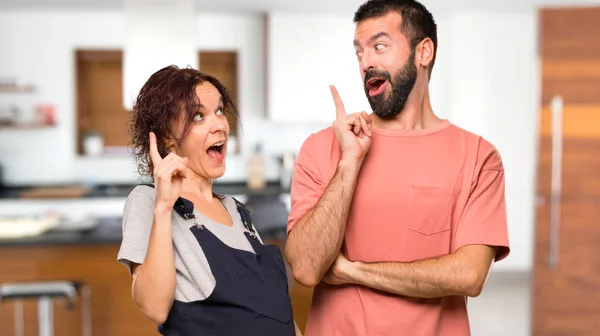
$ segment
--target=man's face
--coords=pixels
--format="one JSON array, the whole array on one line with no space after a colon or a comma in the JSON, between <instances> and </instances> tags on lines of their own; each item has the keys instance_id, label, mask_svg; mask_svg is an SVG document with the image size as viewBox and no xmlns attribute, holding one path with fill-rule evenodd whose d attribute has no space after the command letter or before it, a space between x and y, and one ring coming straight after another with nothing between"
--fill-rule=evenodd
<instances>
[{"instance_id":1,"label":"man's face","mask_svg":"<svg viewBox=\"0 0 600 336\"><path fill-rule=\"evenodd\" d=\"M392 11L379 18L368 19L357 24L355 31L355 38L354 43L360 67L366 95L375 115L383 119L392 119L402 111L417 79L417 69L414 61L415 55L407 39L400 31L402 19L399 13Z\"/></svg>"}]
</instances>

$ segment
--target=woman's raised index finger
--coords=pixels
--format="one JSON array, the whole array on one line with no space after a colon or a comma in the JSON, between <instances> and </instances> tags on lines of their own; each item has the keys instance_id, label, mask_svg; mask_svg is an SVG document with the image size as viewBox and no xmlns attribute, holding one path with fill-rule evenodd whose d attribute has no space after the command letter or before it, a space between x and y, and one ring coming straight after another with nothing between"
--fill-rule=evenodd
<instances>
[{"instance_id":1,"label":"woman's raised index finger","mask_svg":"<svg viewBox=\"0 0 600 336\"><path fill-rule=\"evenodd\" d=\"M159 152L158 151L156 137L154 133L150 131L150 149L149 151L150 157L154 165L155 165L162 161L162 157L161 157Z\"/></svg>"}]
</instances>

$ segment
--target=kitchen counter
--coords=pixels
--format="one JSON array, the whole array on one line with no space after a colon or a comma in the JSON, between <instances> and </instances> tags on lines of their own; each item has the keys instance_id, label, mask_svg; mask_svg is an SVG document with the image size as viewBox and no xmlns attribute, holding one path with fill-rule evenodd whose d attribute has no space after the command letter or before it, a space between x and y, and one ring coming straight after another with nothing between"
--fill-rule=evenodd
<instances>
[{"instance_id":1,"label":"kitchen counter","mask_svg":"<svg viewBox=\"0 0 600 336\"><path fill-rule=\"evenodd\" d=\"M109 242L111 235L103 236L98 233L97 239L79 237L75 239L67 235L54 237L55 241L70 242L66 244L21 247L17 246L0 246L0 284L25 281L67 280L80 282L87 285L91 294L91 319L93 335L121 335L134 336L157 335L156 326L143 316L131 300L131 276L125 267L116 261L119 244L97 244L103 240ZM76 301L72 310L66 309L65 305L55 304L54 317L55 335L68 336L81 335L82 308L81 301ZM294 311L294 319L302 330L305 326L312 298L312 289L303 287L292 278L288 267L289 291ZM25 320L23 335L36 335L37 324L35 319L38 307L35 300L25 300L22 307ZM14 307L11 301L0 303L0 323L2 335L14 335ZM285 242L264 240L283 249ZM83 241L94 245L81 245ZM70 244L76 241L80 244Z\"/></svg>"},{"instance_id":2,"label":"kitchen counter","mask_svg":"<svg viewBox=\"0 0 600 336\"><path fill-rule=\"evenodd\" d=\"M94 229L86 231L82 230L52 230L37 236L20 238L0 239L0 249L7 247L32 247L55 246L73 246L78 245L83 246L106 245L120 245L122 238L122 218L100 218L98 224ZM285 225L280 228L270 230L258 231L263 241L274 240L285 241Z\"/></svg>"},{"instance_id":3,"label":"kitchen counter","mask_svg":"<svg viewBox=\"0 0 600 336\"><path fill-rule=\"evenodd\" d=\"M4 239L0 239L0 248L5 247L14 247L19 246L23 247L36 246L65 245L91 245L114 244L120 244L122 239L121 218L100 218L97 226L93 229L88 231L80 230L52 230L40 235L31 237Z\"/></svg>"},{"instance_id":4,"label":"kitchen counter","mask_svg":"<svg viewBox=\"0 0 600 336\"><path fill-rule=\"evenodd\" d=\"M251 195L255 194L262 195L276 195L284 193L289 193L289 189L281 188L279 182L269 182L264 189L259 192L253 192L249 190L244 182L216 182L213 189L215 193L227 195ZM93 198L126 197L136 185L134 184L126 184L124 185L97 185L89 188L91 189L80 198L86 199ZM33 188L37 188L40 186L12 186L8 187L0 188L0 200L22 199L22 193ZM60 186L51 186L54 187L62 187Z\"/></svg>"},{"instance_id":5,"label":"kitchen counter","mask_svg":"<svg viewBox=\"0 0 600 336\"><path fill-rule=\"evenodd\" d=\"M156 334L156 326L143 317L139 310L131 301L131 278L125 267L116 262L116 258L122 238L121 217L125 198L136 185L113 185L109 186L97 186L80 198L21 198L20 193L29 188L8 188L0 191L0 216L6 216L44 213L48 211L73 215L73 219L98 218L99 224L92 230L59 230L60 226L43 234L33 237L0 240L0 283L19 281L64 279L81 281L90 287L92 300L92 327L95 335L123 335L138 336ZM214 188L216 193L235 196L243 202L251 201L247 204L257 212L253 217L265 223L280 222L274 214L281 213L281 205L274 205L279 199L282 203L289 202L289 190L282 190L277 183L271 183L260 193L250 193L244 183L217 183ZM312 289L300 285L290 277L289 291L294 309L294 317L300 328L304 329L312 297ZM80 335L81 307L77 306L73 312L56 305L54 317L57 335ZM258 229L262 239L266 244L274 244L283 249L285 245L285 221L281 226ZM0 325L4 326L2 332L13 334L13 308L11 303L0 305ZM34 301L23 302L24 316L35 316L37 309ZM36 323L26 323L24 335L35 335Z\"/></svg>"},{"instance_id":6,"label":"kitchen counter","mask_svg":"<svg viewBox=\"0 0 600 336\"><path fill-rule=\"evenodd\" d=\"M81 197L73 197L73 193L69 197L59 198L22 198L20 193L33 187L15 187L0 189L0 216L9 216L36 215L50 212L54 212L67 216L76 218L97 218L100 223L92 230L63 230L53 229L43 234L32 237L4 239L0 239L0 247L19 246L97 245L120 244L122 238L121 217L126 197L136 185L98 185ZM278 183L267 183L266 188L259 192L250 192L244 183L216 183L213 189L216 193L233 196L244 203L249 200L267 202L277 202L277 198L285 203L289 202L288 190L281 189ZM282 215L280 211L287 211L270 205L257 211L256 220L264 224L265 230L259 229L259 233L267 239L272 238L285 239L285 227L287 223L287 214Z\"/></svg>"}]
</instances>

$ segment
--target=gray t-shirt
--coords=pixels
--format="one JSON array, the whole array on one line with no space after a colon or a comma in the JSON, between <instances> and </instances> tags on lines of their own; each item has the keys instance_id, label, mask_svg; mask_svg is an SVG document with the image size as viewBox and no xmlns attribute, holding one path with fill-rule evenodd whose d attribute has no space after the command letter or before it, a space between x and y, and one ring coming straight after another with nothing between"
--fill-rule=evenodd
<instances>
[{"instance_id":1,"label":"gray t-shirt","mask_svg":"<svg viewBox=\"0 0 600 336\"><path fill-rule=\"evenodd\" d=\"M203 250L190 229L194 224L194 219L184 219L173 210L172 221L172 238L173 242L176 273L176 286L175 299L184 302L188 302L206 299L212 292L215 287L216 283ZM153 213L155 201L155 189L149 186L141 185L135 187L128 196L124 208L122 227L123 237L117 260L130 269L131 263L143 264L146 255L153 219ZM202 224L224 243L233 248L248 251L254 253L252 246L244 234L247 231L243 224L234 199L226 196L223 201L233 221L232 227L217 223L194 209L197 222Z\"/></svg>"}]
</instances>

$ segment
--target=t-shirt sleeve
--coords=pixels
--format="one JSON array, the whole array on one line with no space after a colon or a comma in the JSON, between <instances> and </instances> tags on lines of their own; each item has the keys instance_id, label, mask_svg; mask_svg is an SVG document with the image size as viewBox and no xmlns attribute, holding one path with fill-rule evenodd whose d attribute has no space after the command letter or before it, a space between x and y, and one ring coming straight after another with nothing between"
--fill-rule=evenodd
<instances>
[{"instance_id":1,"label":"t-shirt sleeve","mask_svg":"<svg viewBox=\"0 0 600 336\"><path fill-rule=\"evenodd\" d=\"M154 197L154 189L146 186L138 186L132 190L127 199L124 208L122 222L122 229L123 237L117 258L118 262L124 265L131 271L131 267L132 263L143 264L148 247L149 239L153 221Z\"/></svg>"},{"instance_id":2,"label":"t-shirt sleeve","mask_svg":"<svg viewBox=\"0 0 600 336\"><path fill-rule=\"evenodd\" d=\"M315 136L311 134L303 144L300 149L294 166L291 185L290 198L291 209L288 218L287 232L289 233L301 218L307 214L316 205L324 191L326 186L323 181L317 162L314 151Z\"/></svg>"},{"instance_id":3,"label":"t-shirt sleeve","mask_svg":"<svg viewBox=\"0 0 600 336\"><path fill-rule=\"evenodd\" d=\"M458 224L455 238L454 251L464 246L477 244L497 247L495 260L499 261L505 258L510 252L508 237L505 192L505 181L504 170L501 158L497 150L492 149L485 159L473 184L463 215Z\"/></svg>"}]
</instances>

